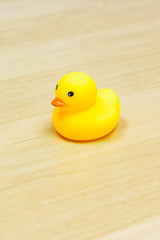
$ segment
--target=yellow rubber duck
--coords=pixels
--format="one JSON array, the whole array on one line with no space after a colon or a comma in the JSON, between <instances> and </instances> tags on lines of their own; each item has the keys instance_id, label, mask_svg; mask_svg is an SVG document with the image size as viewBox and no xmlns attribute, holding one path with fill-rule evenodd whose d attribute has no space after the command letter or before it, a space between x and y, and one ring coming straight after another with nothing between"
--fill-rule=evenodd
<instances>
[{"instance_id":1,"label":"yellow rubber duck","mask_svg":"<svg viewBox=\"0 0 160 240\"><path fill-rule=\"evenodd\" d=\"M71 72L60 79L56 87L55 92L56 98L51 102L55 107L52 117L52 121L55 128L58 133L66 138L73 140L80 141L84 141L93 140L104 136L113 130L116 126L119 120L120 114L120 105L119 100L117 94L113 90L109 89L102 89L98 90L94 81L90 76L84 73L80 72Z\"/></svg>"}]
</instances>

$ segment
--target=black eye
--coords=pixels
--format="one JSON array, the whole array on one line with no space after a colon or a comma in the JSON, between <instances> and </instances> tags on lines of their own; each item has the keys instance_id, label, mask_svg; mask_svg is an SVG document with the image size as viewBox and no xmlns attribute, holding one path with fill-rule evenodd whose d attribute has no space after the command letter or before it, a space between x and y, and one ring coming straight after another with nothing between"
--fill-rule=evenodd
<instances>
[{"instance_id":1,"label":"black eye","mask_svg":"<svg viewBox=\"0 0 160 240\"><path fill-rule=\"evenodd\" d=\"M71 91L69 93L68 91L68 96L71 97L75 94Z\"/></svg>"},{"instance_id":2,"label":"black eye","mask_svg":"<svg viewBox=\"0 0 160 240\"><path fill-rule=\"evenodd\" d=\"M58 83L56 86L56 91L58 88Z\"/></svg>"}]
</instances>

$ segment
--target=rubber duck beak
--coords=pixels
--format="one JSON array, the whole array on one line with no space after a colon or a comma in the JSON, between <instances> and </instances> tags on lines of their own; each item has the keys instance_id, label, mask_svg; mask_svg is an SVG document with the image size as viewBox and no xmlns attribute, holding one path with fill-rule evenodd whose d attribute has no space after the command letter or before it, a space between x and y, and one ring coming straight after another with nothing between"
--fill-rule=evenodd
<instances>
[{"instance_id":1,"label":"rubber duck beak","mask_svg":"<svg viewBox=\"0 0 160 240\"><path fill-rule=\"evenodd\" d=\"M54 98L56 99L52 100L51 104L56 107L65 107L66 105L63 101L58 98Z\"/></svg>"}]
</instances>

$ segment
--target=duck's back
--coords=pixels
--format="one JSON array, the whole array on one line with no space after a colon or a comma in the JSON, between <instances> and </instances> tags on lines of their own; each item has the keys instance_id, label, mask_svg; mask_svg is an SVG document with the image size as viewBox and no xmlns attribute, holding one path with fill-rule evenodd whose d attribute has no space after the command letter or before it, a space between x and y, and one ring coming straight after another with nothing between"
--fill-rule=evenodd
<instances>
[{"instance_id":1,"label":"duck's back","mask_svg":"<svg viewBox=\"0 0 160 240\"><path fill-rule=\"evenodd\" d=\"M93 107L88 110L77 113L67 113L60 108L56 108L53 113L53 123L57 131L63 136L70 139L75 140L84 141L91 140L102 137L110 132L114 129L118 122L120 115L120 105L119 100L117 94L113 90L109 89L100 89L97 93L97 97L96 102Z\"/></svg>"}]
</instances>

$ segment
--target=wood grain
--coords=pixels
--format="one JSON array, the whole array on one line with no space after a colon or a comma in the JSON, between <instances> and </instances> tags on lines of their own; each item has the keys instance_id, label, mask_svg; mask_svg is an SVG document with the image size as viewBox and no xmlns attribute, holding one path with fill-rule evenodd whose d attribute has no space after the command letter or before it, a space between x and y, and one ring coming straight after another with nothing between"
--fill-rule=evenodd
<instances>
[{"instance_id":1,"label":"wood grain","mask_svg":"<svg viewBox=\"0 0 160 240\"><path fill-rule=\"evenodd\" d=\"M137 239L145 240L160 240L160 109L159 105L160 93L160 1L156 0L129 1L125 0L86 0L60 0L38 0L0 0L0 143L1 147L0 156L0 239L5 240L97 240ZM82 71L93 77L97 84L98 88L113 88L119 96L121 105L121 117L117 128L109 135L96 141L81 143L67 141L59 136L54 130L51 119L53 109L50 103L54 95L54 89L57 82L63 75L72 71Z\"/></svg>"}]
</instances>

